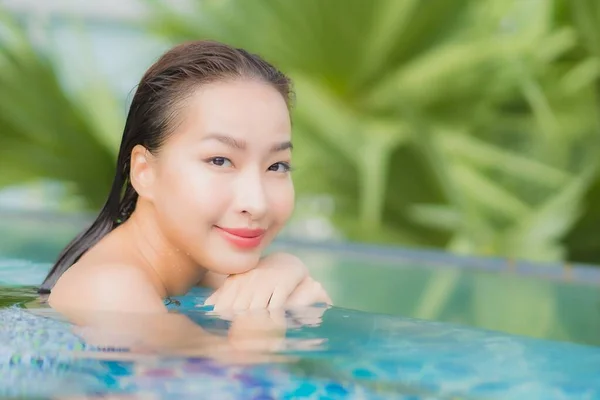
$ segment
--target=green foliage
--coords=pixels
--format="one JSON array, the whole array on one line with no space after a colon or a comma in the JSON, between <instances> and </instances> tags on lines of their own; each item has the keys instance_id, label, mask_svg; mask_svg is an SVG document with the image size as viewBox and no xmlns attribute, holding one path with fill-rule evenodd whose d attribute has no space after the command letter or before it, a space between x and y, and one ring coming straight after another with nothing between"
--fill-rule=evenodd
<instances>
[{"instance_id":1,"label":"green foliage","mask_svg":"<svg viewBox=\"0 0 600 400\"><path fill-rule=\"evenodd\" d=\"M157 13L147 24L153 33L174 41L204 38L221 40L261 54L293 77L298 100L294 110L296 182L299 197L327 194L335 200L334 224L348 239L422 247L441 247L458 252L543 260L570 259L600 262L600 250L591 239L600 215L596 199L598 190L598 78L600 74L600 40L596 29L600 7L592 0L573 2L562 0L373 0L305 0L301 2L220 0L193 1L193 10L179 14L164 0L147 0ZM0 186L43 178L62 181L93 210L101 206L112 179L122 115L117 111L120 101L95 77L88 77L90 84L83 92L68 91L60 81L50 53L35 47L14 22L5 16L0 26Z\"/></svg>"},{"instance_id":2,"label":"green foliage","mask_svg":"<svg viewBox=\"0 0 600 400\"><path fill-rule=\"evenodd\" d=\"M584 211L581 200L596 175L598 146L598 104L595 87L598 77L597 40L591 11L581 7L595 7L593 2L498 0L475 1L361 0L306 0L302 2L252 1L195 1L196 12L176 13L165 2L153 1L157 16L150 24L152 31L175 41L205 38L221 40L257 52L290 74L294 78L298 100L294 115L298 146L296 183L300 195L329 194L336 200L335 223L350 239L422 246L440 246L463 253L494 254L538 260L560 259L566 255L562 239Z\"/></svg>"},{"instance_id":3,"label":"green foliage","mask_svg":"<svg viewBox=\"0 0 600 400\"><path fill-rule=\"evenodd\" d=\"M572 86L581 87L588 86L590 91L594 91L594 98L589 99L588 107L589 113L588 118L598 119L598 94L600 90L600 32L598 28L600 21L600 4L594 0L583 0L576 2L571 2L570 7L565 12L572 21L581 41L579 50L582 60L572 71L568 82L572 82ZM573 227L565 237L564 241L568 249L568 259L581 262L600 263L600 241L598 241L598 230L600 226L600 176L596 176L595 181L588 187L582 200L582 212Z\"/></svg>"},{"instance_id":4,"label":"green foliage","mask_svg":"<svg viewBox=\"0 0 600 400\"><path fill-rule=\"evenodd\" d=\"M114 142L114 132L107 132L107 124L99 121L120 121L115 111L118 103L115 97L91 86L84 93L69 93L60 81L50 54L36 48L25 34L23 29L7 15L0 14L0 171L0 187L42 179L62 181L68 184L74 195L81 196L89 208L102 207L113 177L117 146ZM107 110L101 116L99 110Z\"/></svg>"}]
</instances>

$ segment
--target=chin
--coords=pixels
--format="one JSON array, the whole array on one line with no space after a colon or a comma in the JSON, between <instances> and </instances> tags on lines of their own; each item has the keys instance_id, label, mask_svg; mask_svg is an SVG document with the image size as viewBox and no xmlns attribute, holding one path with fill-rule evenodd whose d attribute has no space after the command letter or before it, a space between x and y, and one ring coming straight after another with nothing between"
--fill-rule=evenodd
<instances>
[{"instance_id":1,"label":"chin","mask_svg":"<svg viewBox=\"0 0 600 400\"><path fill-rule=\"evenodd\" d=\"M227 275L244 273L254 269L260 261L261 253L257 252L237 254L232 252L220 252L220 256L215 259L215 266L214 271Z\"/></svg>"}]
</instances>

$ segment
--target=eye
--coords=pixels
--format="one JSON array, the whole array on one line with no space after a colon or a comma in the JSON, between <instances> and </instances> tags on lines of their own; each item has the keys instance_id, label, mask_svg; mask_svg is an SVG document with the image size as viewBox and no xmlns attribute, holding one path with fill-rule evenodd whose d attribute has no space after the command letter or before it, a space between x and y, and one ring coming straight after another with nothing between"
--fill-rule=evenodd
<instances>
[{"instance_id":1,"label":"eye","mask_svg":"<svg viewBox=\"0 0 600 400\"><path fill-rule=\"evenodd\" d=\"M283 173L291 171L291 167L289 163L283 162L279 162L270 166L267 170L277 172Z\"/></svg>"},{"instance_id":2,"label":"eye","mask_svg":"<svg viewBox=\"0 0 600 400\"><path fill-rule=\"evenodd\" d=\"M208 163L219 167L230 167L232 166L232 162L228 159L224 157L214 157L207 160Z\"/></svg>"}]
</instances>

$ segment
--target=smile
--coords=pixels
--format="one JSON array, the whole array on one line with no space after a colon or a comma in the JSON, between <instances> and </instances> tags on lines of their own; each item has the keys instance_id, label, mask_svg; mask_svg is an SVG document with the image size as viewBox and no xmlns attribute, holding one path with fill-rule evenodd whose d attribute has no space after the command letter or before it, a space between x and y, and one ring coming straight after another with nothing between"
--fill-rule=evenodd
<instances>
[{"instance_id":1,"label":"smile","mask_svg":"<svg viewBox=\"0 0 600 400\"><path fill-rule=\"evenodd\" d=\"M258 247L262 242L266 230L262 229L231 228L226 228L215 226L216 229L221 233L222 237L235 246L242 249L250 249Z\"/></svg>"}]
</instances>

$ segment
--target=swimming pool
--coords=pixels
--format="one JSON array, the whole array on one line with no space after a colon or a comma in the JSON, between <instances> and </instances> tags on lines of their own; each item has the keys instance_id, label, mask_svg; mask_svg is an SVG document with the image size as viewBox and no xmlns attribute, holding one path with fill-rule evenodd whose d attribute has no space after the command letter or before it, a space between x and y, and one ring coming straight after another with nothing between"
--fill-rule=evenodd
<instances>
[{"instance_id":1,"label":"swimming pool","mask_svg":"<svg viewBox=\"0 0 600 400\"><path fill-rule=\"evenodd\" d=\"M336 305L359 310L454 323L540 338L596 345L600 346L600 269L574 266L567 268L561 265L539 265L524 263L510 263L505 260L453 256L443 253L388 249L371 246L325 245L294 243L291 247L280 242L280 247L289 247L304 259L316 277L324 282ZM18 259L42 263L52 262L64 244L88 221L79 216L35 213L4 213L0 212L0 258ZM14 281L20 279L26 282L39 282L43 273L29 278L21 274L10 277Z\"/></svg>"},{"instance_id":2,"label":"swimming pool","mask_svg":"<svg viewBox=\"0 0 600 400\"><path fill-rule=\"evenodd\" d=\"M276 354L284 358L255 364L223 363L214 358L137 354L135 360L123 359L123 353L88 348L67 323L48 310L33 312L14 306L0 310L0 396L59 396L112 393L175 398L305 398L389 398L412 399L447 398L500 398L505 399L600 398L600 347L596 347L597 319L597 271L576 267L568 269L556 266L511 265L503 261L456 258L444 254L401 251L359 246L322 246L294 243L294 247L328 288L337 306L329 309L314 307L286 313L286 338L278 343ZM26 303L36 297L27 286L37 284L49 266L49 260L78 226L65 224L63 219L15 218L3 218L0 224L0 306ZM169 305L211 332L224 336L230 323L200 306L207 293L199 289ZM543 340L465 326L489 324L491 328L564 341ZM573 311L566 323L559 320L561 307ZM412 319L416 315L442 322ZM287 248L293 244L280 242L278 246ZM272 355L269 350L255 355ZM511 312L517 322L511 323Z\"/></svg>"}]
</instances>

